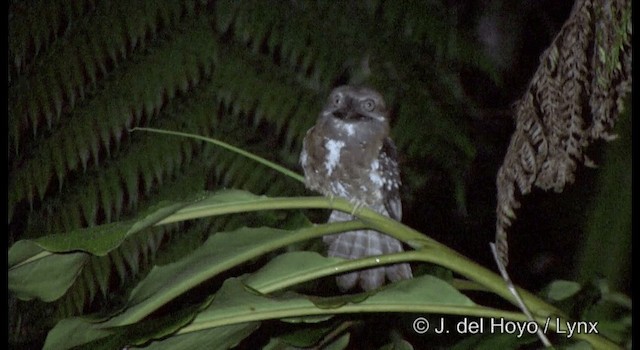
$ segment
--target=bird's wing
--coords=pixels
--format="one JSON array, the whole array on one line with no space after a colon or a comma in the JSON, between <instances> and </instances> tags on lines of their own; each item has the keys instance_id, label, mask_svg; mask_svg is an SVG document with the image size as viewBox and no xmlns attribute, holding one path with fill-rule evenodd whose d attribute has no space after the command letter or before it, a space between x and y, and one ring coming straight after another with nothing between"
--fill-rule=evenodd
<instances>
[{"instance_id":1,"label":"bird's wing","mask_svg":"<svg viewBox=\"0 0 640 350\"><path fill-rule=\"evenodd\" d=\"M390 217L397 221L401 221L402 215L402 207L399 189L400 189L401 183L396 148L393 142L390 138L385 138L381 151L379 155L379 163L381 167L381 172L384 182L383 191L384 205Z\"/></svg>"}]
</instances>

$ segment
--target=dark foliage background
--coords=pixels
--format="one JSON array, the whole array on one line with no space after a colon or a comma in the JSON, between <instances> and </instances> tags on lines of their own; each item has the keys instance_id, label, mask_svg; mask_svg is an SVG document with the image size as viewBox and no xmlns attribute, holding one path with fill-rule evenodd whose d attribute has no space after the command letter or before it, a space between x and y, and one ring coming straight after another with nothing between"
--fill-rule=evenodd
<instances>
[{"instance_id":1,"label":"dark foliage background","mask_svg":"<svg viewBox=\"0 0 640 350\"><path fill-rule=\"evenodd\" d=\"M495 221L495 178L513 130L511 104L523 94L540 56L568 17L573 1L361 1L357 2L325 1L10 1L9 5L8 94L9 245L16 241L124 219L164 199L176 199L203 189L240 188L259 194L286 196L307 194L302 187L256 163L226 151L189 140L128 131L132 126L149 126L212 136L299 171L297 159L305 131L312 125L330 89L341 84L369 84L382 92L393 111L392 135L400 150L403 181L404 222L492 269L494 264L487 244L493 240ZM610 211L603 205L630 194L630 123L625 118L618 127L621 138L613 144L593 146L590 154L600 169L579 168L577 182L561 195L536 191L525 199L510 235L512 279L524 287L534 290L555 279L588 280L606 276L615 288L630 293L630 221L630 204ZM10 339L14 345L36 346L60 317L95 310L122 301L130 287L154 265L171 262L196 248L211 233L231 227L287 220L282 214L254 214L164 227L135 238L105 258L95 258L63 299L50 304L21 302L9 297ZM607 267L598 266L595 259L608 247L620 257ZM604 249L598 231L613 221L620 223ZM307 212L312 221L324 221L325 213Z\"/></svg>"}]
</instances>

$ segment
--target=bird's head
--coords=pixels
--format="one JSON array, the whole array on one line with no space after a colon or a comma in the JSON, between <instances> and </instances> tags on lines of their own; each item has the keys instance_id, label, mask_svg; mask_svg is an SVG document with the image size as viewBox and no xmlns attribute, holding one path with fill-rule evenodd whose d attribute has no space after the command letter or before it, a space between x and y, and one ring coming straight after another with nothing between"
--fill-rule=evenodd
<instances>
[{"instance_id":1,"label":"bird's head","mask_svg":"<svg viewBox=\"0 0 640 350\"><path fill-rule=\"evenodd\" d=\"M366 87L341 86L334 89L329 96L322 114L326 118L335 118L345 123L362 123L362 122L388 125L388 111L386 107L385 102L381 94L374 90Z\"/></svg>"}]
</instances>

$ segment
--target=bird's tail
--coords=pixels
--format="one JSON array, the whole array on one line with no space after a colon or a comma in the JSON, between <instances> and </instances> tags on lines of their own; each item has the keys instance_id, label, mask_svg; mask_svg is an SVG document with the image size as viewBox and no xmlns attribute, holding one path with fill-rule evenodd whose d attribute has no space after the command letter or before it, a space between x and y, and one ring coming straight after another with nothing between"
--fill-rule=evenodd
<instances>
[{"instance_id":1,"label":"bird's tail","mask_svg":"<svg viewBox=\"0 0 640 350\"><path fill-rule=\"evenodd\" d=\"M338 257L346 259L356 259L371 256L402 252L403 248L401 242L390 236L375 231L367 230L358 230L324 237L324 242L329 246L328 251L328 256L333 257ZM385 278L393 282L412 278L412 272L409 263L403 263L347 273L337 277L337 283L340 289L344 291L351 289L358 283L363 290L368 291L378 288L384 284Z\"/></svg>"}]
</instances>

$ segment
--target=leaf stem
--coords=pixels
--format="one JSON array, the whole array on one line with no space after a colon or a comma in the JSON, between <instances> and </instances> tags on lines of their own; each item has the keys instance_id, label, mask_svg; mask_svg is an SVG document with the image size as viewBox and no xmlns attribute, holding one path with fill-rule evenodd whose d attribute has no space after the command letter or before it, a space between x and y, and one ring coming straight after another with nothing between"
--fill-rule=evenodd
<instances>
[{"instance_id":1,"label":"leaf stem","mask_svg":"<svg viewBox=\"0 0 640 350\"><path fill-rule=\"evenodd\" d=\"M143 131L163 134L186 137L203 141L216 145L236 153L260 163L268 167L302 183L304 183L304 177L297 173L283 167L266 159L241 149L219 140L199 135L167 130L153 128L139 127L135 127L129 130L130 132L139 131Z\"/></svg>"}]
</instances>

